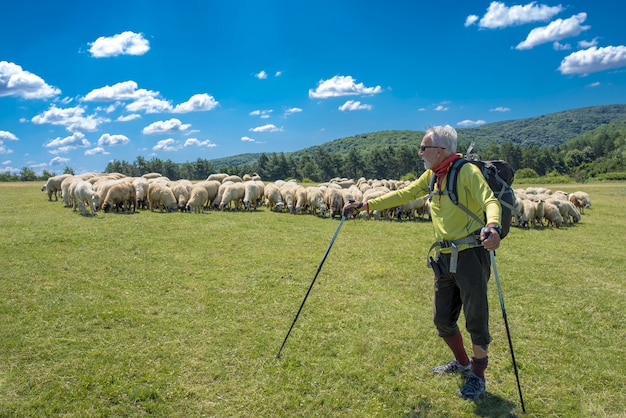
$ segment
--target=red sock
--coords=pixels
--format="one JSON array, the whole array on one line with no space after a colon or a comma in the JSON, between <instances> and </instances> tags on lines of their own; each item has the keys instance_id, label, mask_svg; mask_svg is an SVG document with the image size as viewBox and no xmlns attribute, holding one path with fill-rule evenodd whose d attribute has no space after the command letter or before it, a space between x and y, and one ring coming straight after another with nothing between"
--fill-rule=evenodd
<instances>
[{"instance_id":1,"label":"red sock","mask_svg":"<svg viewBox=\"0 0 626 418\"><path fill-rule=\"evenodd\" d=\"M469 363L469 359L463 343L463 339L459 330L454 336L450 337L443 337L444 341L448 344L454 355L456 360L463 366L467 366Z\"/></svg>"},{"instance_id":2,"label":"red sock","mask_svg":"<svg viewBox=\"0 0 626 418\"><path fill-rule=\"evenodd\" d=\"M472 372L484 380L484 372L488 365L488 357L485 357L481 359L475 358L477 357L472 357Z\"/></svg>"}]
</instances>

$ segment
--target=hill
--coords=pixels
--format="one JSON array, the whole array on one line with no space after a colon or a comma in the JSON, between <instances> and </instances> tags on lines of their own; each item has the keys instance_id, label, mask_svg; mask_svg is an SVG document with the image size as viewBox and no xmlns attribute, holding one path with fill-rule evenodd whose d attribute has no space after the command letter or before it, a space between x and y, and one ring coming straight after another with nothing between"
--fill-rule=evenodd
<instances>
[{"instance_id":1,"label":"hill","mask_svg":"<svg viewBox=\"0 0 626 418\"><path fill-rule=\"evenodd\" d=\"M458 128L460 150L472 141L476 142L476 149L485 149L491 143L501 143L510 142L522 146L555 147L586 132L614 121L626 121L626 104L611 104L573 109L530 118L497 122L473 128ZM347 153L353 148L358 148L362 152L368 152L383 146L397 147L403 145L415 145L420 143L424 131L400 130L389 130L360 134L335 140L287 154L297 158L304 153L313 153L320 148L330 153ZM223 165L236 167L256 162L261 154L248 153L209 161L216 167Z\"/></svg>"}]
</instances>

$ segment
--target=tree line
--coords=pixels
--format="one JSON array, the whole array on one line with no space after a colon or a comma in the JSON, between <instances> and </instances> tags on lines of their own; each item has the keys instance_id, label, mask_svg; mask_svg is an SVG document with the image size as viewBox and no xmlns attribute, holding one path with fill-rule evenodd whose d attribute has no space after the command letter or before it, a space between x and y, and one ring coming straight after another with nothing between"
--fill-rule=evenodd
<instances>
[{"instance_id":1,"label":"tree line","mask_svg":"<svg viewBox=\"0 0 626 418\"><path fill-rule=\"evenodd\" d=\"M108 163L104 171L110 174L114 172L136 177L148 173L157 172L173 180L184 178L192 180L206 179L212 173L221 172L238 175L257 173L266 181L295 178L301 181L322 182L337 177L360 178L389 178L409 180L416 178L424 171L423 162L419 156L419 145L384 146L361 151L355 146L344 152L330 152L318 146L299 153L262 153L256 161L236 166L223 165L216 167L208 160L199 158L195 161L181 163L155 158L148 160L140 156L132 162L114 160ZM485 150L474 150L483 160L500 159L507 161L516 171L518 177L537 177L553 174L569 176L580 182L587 181L603 173L626 172L624 157L626 150L626 122L615 122L584 133L558 146L547 147L534 145L522 146L512 142L490 143ZM46 170L38 177L32 169L24 167L19 174L0 173L0 181L22 181L45 180L55 174ZM458 152L464 153L469 144L460 142ZM75 174L70 167L66 167L64 173Z\"/></svg>"}]
</instances>

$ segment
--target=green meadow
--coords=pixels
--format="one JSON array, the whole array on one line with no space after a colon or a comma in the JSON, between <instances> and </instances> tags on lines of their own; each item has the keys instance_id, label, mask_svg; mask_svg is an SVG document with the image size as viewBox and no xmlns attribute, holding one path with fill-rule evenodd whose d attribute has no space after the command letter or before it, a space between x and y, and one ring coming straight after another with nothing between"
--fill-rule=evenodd
<instances>
[{"instance_id":1,"label":"green meadow","mask_svg":"<svg viewBox=\"0 0 626 418\"><path fill-rule=\"evenodd\" d=\"M281 355L277 354L340 220L271 212L264 208L252 212L159 213L142 210L134 214L101 213L87 218L57 202L48 202L38 183L0 183L0 417L514 417L622 417L626 415L626 234L626 182L550 185L551 190L588 191L592 205L574 227L513 229L495 254L527 413L522 413L495 281L490 282L492 344L487 379L487 395L473 403L456 397L461 378L431 375L431 368L450 359L449 351L432 326L432 277L424 262L433 237L429 222L345 220Z\"/></svg>"}]
</instances>

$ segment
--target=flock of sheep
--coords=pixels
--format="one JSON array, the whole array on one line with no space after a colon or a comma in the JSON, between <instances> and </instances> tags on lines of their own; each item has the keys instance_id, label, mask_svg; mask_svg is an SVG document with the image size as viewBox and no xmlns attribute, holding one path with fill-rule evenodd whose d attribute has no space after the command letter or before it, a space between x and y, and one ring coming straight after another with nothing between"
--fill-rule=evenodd
<instances>
[{"instance_id":1,"label":"flock of sheep","mask_svg":"<svg viewBox=\"0 0 626 418\"><path fill-rule=\"evenodd\" d=\"M255 210L262 205L273 211L295 214L310 214L323 217L341 216L344 203L351 199L362 201L372 199L408 185L409 181L335 178L315 186L305 186L294 180L286 181L263 182L259 176L254 174L241 177L224 173L212 174L205 180L194 183L185 179L173 181L157 173L152 173L137 177L130 177L116 173L87 173L79 175L62 175L50 177L41 190L47 192L48 200L58 200L59 194L65 206L78 210L84 215L95 215L97 211L133 212L139 209L164 212L178 211L200 213L209 210ZM534 227L545 224L557 227L579 221L585 208L590 206L589 195L583 192L568 193L541 188L515 189L516 200L512 224L522 227ZM425 196L398 207L386 210L360 213L363 218L405 220L430 219L430 205L429 196Z\"/></svg>"}]
</instances>

